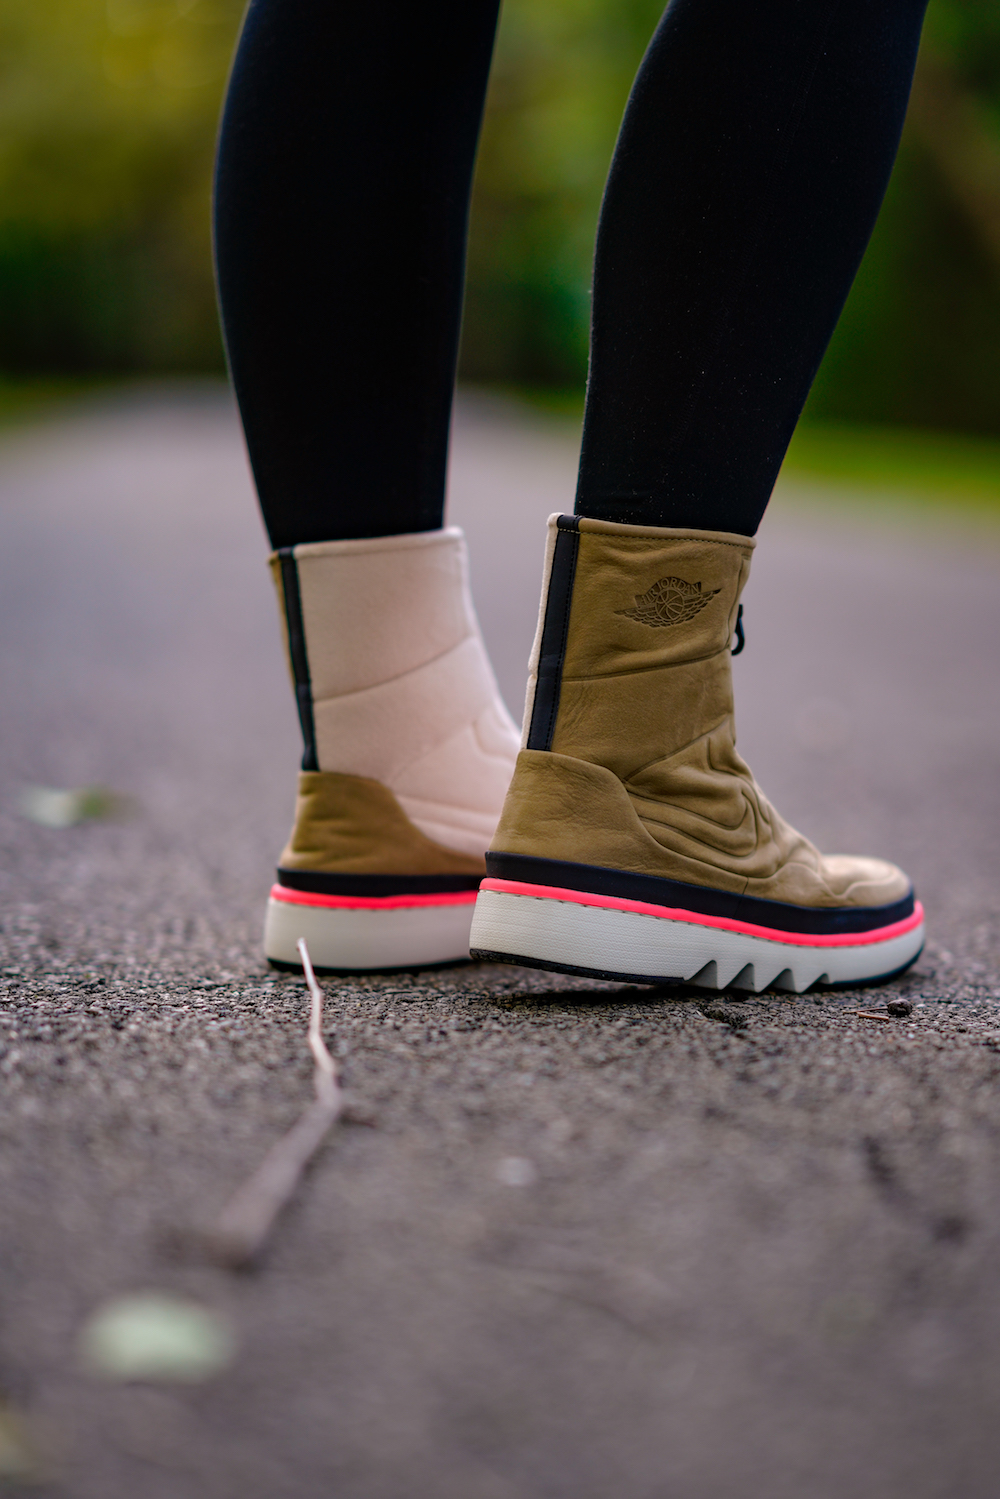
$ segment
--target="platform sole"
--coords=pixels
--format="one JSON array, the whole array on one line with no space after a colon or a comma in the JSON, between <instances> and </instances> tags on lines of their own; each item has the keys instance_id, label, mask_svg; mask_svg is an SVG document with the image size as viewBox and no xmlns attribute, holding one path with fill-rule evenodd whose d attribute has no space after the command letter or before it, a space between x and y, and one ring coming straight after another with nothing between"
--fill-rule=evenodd
<instances>
[{"instance_id":1,"label":"platform sole","mask_svg":"<svg viewBox=\"0 0 1000 1499\"><path fill-rule=\"evenodd\" d=\"M561 890L557 895L515 893L486 887L501 882L488 880L478 896L470 939L471 956L476 959L508 962L609 979L645 983L682 982L709 989L780 990L800 992L815 985L846 986L886 979L906 969L919 955L925 938L921 907L906 921L846 938L810 939L786 933L757 935L690 914L690 919L649 914Z\"/></svg>"},{"instance_id":2,"label":"platform sole","mask_svg":"<svg viewBox=\"0 0 1000 1499\"><path fill-rule=\"evenodd\" d=\"M409 901L400 896L384 901L351 902L302 898L297 891L269 898L265 920L264 947L268 960L282 967L301 968L295 943L304 937L315 969L342 973L413 969L468 960L471 923L475 899L474 891L455 896Z\"/></svg>"}]
</instances>

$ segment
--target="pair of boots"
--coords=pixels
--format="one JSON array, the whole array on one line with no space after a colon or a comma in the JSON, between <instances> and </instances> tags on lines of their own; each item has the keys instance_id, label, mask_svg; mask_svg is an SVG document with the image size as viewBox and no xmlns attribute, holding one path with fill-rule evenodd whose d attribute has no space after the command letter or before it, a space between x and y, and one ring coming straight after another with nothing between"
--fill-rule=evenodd
<instances>
[{"instance_id":1,"label":"pair of boots","mask_svg":"<svg viewBox=\"0 0 1000 1499\"><path fill-rule=\"evenodd\" d=\"M304 936L317 967L343 971L409 968L472 956L606 978L652 983L676 979L710 988L803 990L814 984L850 984L888 977L912 964L923 946L923 914L906 876L888 862L821 854L770 807L735 748L730 655L754 541L739 535L623 525L556 515L550 519L541 610L531 662L522 746L499 695L470 600L464 540L458 530L293 547L273 557L305 746L295 823L270 896L264 946L273 963L299 966L295 942Z\"/></svg>"}]
</instances>

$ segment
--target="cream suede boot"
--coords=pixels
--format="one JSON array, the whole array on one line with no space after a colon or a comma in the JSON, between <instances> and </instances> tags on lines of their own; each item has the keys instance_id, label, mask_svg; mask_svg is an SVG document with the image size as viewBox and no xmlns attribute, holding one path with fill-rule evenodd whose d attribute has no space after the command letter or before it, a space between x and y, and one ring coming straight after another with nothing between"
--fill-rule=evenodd
<instances>
[{"instance_id":1,"label":"cream suede boot","mask_svg":"<svg viewBox=\"0 0 1000 1499\"><path fill-rule=\"evenodd\" d=\"M923 914L906 877L892 865L873 859L822 855L771 808L735 748L730 653L754 541L740 535L621 525L582 518L553 516L526 710L524 744L490 853L472 928L472 955L605 978L649 982L681 980L711 988L802 990L814 984L854 984L892 976L916 960L923 943Z\"/></svg>"},{"instance_id":2,"label":"cream suede boot","mask_svg":"<svg viewBox=\"0 0 1000 1499\"><path fill-rule=\"evenodd\" d=\"M304 545L279 551L272 558L305 746L295 821L269 900L265 932L265 954L276 964L300 966L295 941L304 936L316 967L349 971L410 967L468 958L470 920L489 844L517 754L517 732L500 698L470 597L465 541L459 529Z\"/></svg>"}]
</instances>

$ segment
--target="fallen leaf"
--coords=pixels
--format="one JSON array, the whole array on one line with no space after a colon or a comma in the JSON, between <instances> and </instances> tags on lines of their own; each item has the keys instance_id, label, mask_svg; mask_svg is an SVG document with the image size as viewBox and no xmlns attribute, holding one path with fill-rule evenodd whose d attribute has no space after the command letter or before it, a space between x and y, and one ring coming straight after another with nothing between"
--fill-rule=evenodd
<instances>
[{"instance_id":1,"label":"fallen leaf","mask_svg":"<svg viewBox=\"0 0 1000 1499\"><path fill-rule=\"evenodd\" d=\"M28 786L22 792L18 802L21 812L36 823L49 828L62 829L90 820L105 820L128 815L134 806L129 799L103 787L95 786L71 789L61 789L39 786Z\"/></svg>"},{"instance_id":2,"label":"fallen leaf","mask_svg":"<svg viewBox=\"0 0 1000 1499\"><path fill-rule=\"evenodd\" d=\"M235 1339L228 1323L217 1311L181 1297L161 1292L147 1292L117 1297L98 1308L85 1325L80 1336L80 1360L88 1372L115 1380L158 1380L194 1383L208 1378L230 1365L235 1353Z\"/></svg>"}]
</instances>

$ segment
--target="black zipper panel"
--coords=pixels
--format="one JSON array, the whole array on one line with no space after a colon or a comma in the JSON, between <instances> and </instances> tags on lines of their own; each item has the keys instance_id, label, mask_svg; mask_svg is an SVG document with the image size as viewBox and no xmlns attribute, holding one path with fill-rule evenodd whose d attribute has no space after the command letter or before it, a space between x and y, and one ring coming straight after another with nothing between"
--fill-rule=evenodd
<instances>
[{"instance_id":1,"label":"black zipper panel","mask_svg":"<svg viewBox=\"0 0 1000 1499\"><path fill-rule=\"evenodd\" d=\"M292 665L296 700L304 747L301 768L305 771L315 771L319 769L317 757L312 693L303 621L298 573L293 547L279 549L277 554L280 562L290 656Z\"/></svg>"},{"instance_id":2,"label":"black zipper panel","mask_svg":"<svg viewBox=\"0 0 1000 1499\"><path fill-rule=\"evenodd\" d=\"M546 601L536 685L526 748L548 751L551 747L558 710L575 574L579 548L579 521L577 516L560 516L557 521L557 533Z\"/></svg>"}]
</instances>

